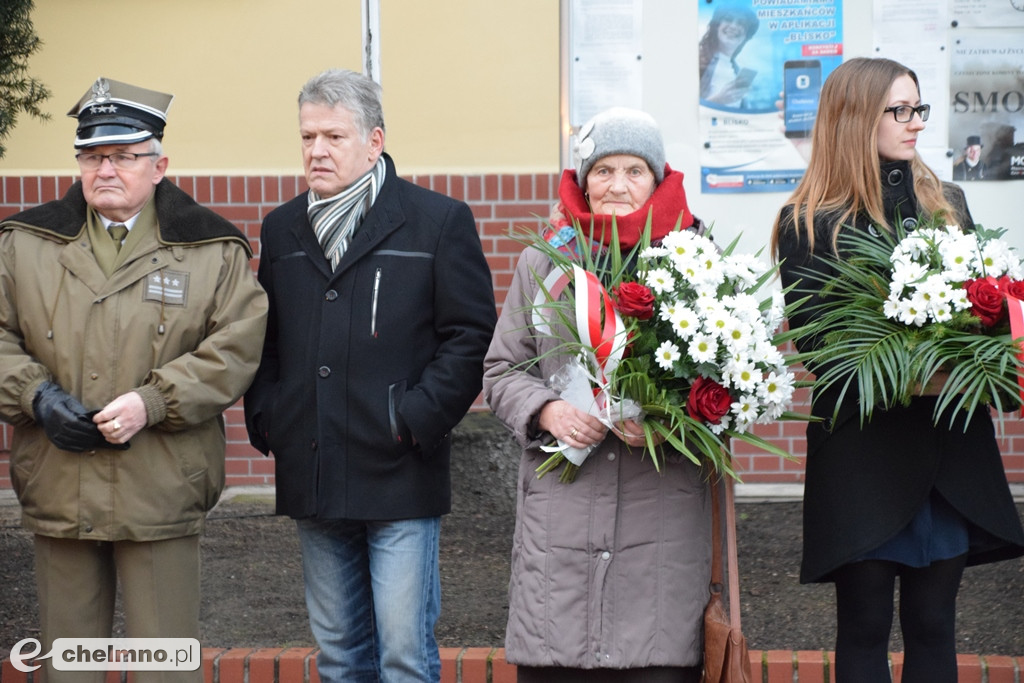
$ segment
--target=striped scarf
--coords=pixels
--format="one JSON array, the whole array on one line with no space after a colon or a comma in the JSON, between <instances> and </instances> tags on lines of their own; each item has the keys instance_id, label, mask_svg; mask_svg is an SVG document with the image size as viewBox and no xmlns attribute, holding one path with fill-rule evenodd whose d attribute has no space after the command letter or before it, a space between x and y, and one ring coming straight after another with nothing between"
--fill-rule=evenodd
<instances>
[{"instance_id":1,"label":"striped scarf","mask_svg":"<svg viewBox=\"0 0 1024 683\"><path fill-rule=\"evenodd\" d=\"M382 155L373 168L338 195L322 200L311 188L309 192L307 214L316 236L333 269L337 269L339 263L349 244L353 234L376 199L384 181L386 166Z\"/></svg>"}]
</instances>

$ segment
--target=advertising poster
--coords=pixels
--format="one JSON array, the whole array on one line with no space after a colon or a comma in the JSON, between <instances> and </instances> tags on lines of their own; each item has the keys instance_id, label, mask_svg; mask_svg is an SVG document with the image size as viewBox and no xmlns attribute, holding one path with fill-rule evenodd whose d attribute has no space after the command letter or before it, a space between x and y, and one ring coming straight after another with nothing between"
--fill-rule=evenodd
<instances>
[{"instance_id":1,"label":"advertising poster","mask_svg":"<svg viewBox=\"0 0 1024 683\"><path fill-rule=\"evenodd\" d=\"M831 71L843 61L842 0L705 0L699 3L698 18L702 192L790 192L802 177L809 153L810 135L816 115L820 86Z\"/></svg>"},{"instance_id":2,"label":"advertising poster","mask_svg":"<svg viewBox=\"0 0 1024 683\"><path fill-rule=\"evenodd\" d=\"M949 146L954 152L953 181L990 180L1024 180L1024 47L1020 29L978 28L955 31L951 53Z\"/></svg>"}]
</instances>

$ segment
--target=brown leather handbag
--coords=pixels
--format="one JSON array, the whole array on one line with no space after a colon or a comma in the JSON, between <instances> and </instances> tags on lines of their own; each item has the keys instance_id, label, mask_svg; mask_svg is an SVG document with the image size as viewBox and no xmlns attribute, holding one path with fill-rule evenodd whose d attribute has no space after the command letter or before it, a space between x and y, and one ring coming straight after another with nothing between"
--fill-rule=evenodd
<instances>
[{"instance_id":1,"label":"brown leather handbag","mask_svg":"<svg viewBox=\"0 0 1024 683\"><path fill-rule=\"evenodd\" d=\"M716 476L711 482L712 522L712 575L710 587L710 598L704 613L704 664L703 683L752 683L753 679L746 640L741 631L740 618L739 584L733 485L731 478L720 479ZM722 549L720 488L725 490L726 545L728 558L729 610L727 615L722 597Z\"/></svg>"}]
</instances>

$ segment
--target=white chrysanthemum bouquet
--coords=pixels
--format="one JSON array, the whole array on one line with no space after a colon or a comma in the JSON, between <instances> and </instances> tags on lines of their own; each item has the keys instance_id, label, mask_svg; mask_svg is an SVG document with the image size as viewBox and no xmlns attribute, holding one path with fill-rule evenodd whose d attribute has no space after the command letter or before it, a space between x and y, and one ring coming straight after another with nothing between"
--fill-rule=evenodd
<instances>
[{"instance_id":1,"label":"white chrysanthemum bouquet","mask_svg":"<svg viewBox=\"0 0 1024 683\"><path fill-rule=\"evenodd\" d=\"M536 329L549 334L548 319L557 318L573 337L561 340L560 352L570 351L577 357L597 403L606 405L607 422L619 419L621 405L640 410L623 415L642 422L654 467L662 466L655 436L695 462L735 476L731 461L730 439L751 444L784 458L791 455L753 433L751 426L784 419L808 419L789 412L797 382L774 338L787 314L783 294L777 290L759 298L754 294L774 277L774 270L752 255L734 254L735 241L721 253L710 239L689 230L676 229L651 246L649 225L639 246L627 255L583 248L574 258L534 234L525 241L547 253L557 267L542 283L541 291L532 309ZM538 469L541 475L567 462L561 477L570 481L581 462L561 444L552 447L553 456ZM589 245L594 242L576 225L576 243Z\"/></svg>"},{"instance_id":2,"label":"white chrysanthemum bouquet","mask_svg":"<svg viewBox=\"0 0 1024 683\"><path fill-rule=\"evenodd\" d=\"M999 297L1000 289L1009 289L1024 276L1024 267L1015 252L1003 241L995 237L963 232L957 225L943 228L923 228L908 235L898 243L891 254L892 272L889 295L883 308L886 317L918 328L927 323L952 323L959 329L975 328L979 321L986 327L992 327L1005 317L1004 295ZM956 314L967 311L968 316L959 316L954 323ZM990 306L986 294L993 295Z\"/></svg>"},{"instance_id":3,"label":"white chrysanthemum bouquet","mask_svg":"<svg viewBox=\"0 0 1024 683\"><path fill-rule=\"evenodd\" d=\"M637 317L631 344L630 362L615 377L621 383L673 387L685 393L688 416L703 422L714 433L747 433L753 424L776 421L791 405L796 380L772 339L785 317L784 303L780 291L761 302L751 292L761 285L770 267L749 255L720 255L711 240L687 230L669 233L659 246L648 247L639 254L638 273L654 296L649 316ZM626 290L620 287L616 293L621 311Z\"/></svg>"},{"instance_id":4,"label":"white chrysanthemum bouquet","mask_svg":"<svg viewBox=\"0 0 1024 683\"><path fill-rule=\"evenodd\" d=\"M912 397L941 381L935 415L936 422L948 408L950 421L959 409L971 414L980 406L991 404L1004 412L1024 405L1024 396L1018 386L1022 366L1020 340L1024 333L1024 265L1014 250L1001 238L1004 230L987 230L979 226L967 234L957 226L931 225L921 220L920 227L909 234L900 228L895 234L876 229L873 236L855 234L842 237L839 245L846 258L831 263L840 276L825 283L811 273L801 288L811 292L821 288L826 296L816 321L790 334L825 340L818 350L800 355L800 359L822 368L814 386L820 390L836 385L845 393L855 382L859 393L862 419L868 419L874 409L905 405Z\"/></svg>"}]
</instances>

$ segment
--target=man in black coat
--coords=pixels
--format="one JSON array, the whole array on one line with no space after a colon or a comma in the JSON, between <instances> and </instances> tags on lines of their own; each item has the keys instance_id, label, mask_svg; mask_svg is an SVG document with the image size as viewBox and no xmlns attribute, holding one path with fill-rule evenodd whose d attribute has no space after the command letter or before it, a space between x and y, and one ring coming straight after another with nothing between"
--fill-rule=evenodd
<instances>
[{"instance_id":1,"label":"man in black coat","mask_svg":"<svg viewBox=\"0 0 1024 683\"><path fill-rule=\"evenodd\" d=\"M496 321L493 285L469 206L400 179L384 148L384 127L379 84L353 71L329 70L307 81L299 97L303 163L310 190L269 213L262 226L259 280L270 296L271 310L260 370L244 401L252 445L276 458L277 511L296 518L302 549L308 611L319 647L318 670L322 681L439 680L440 659L433 632L440 608L438 549L440 516L450 511L450 433L481 391L482 362Z\"/></svg>"}]
</instances>

